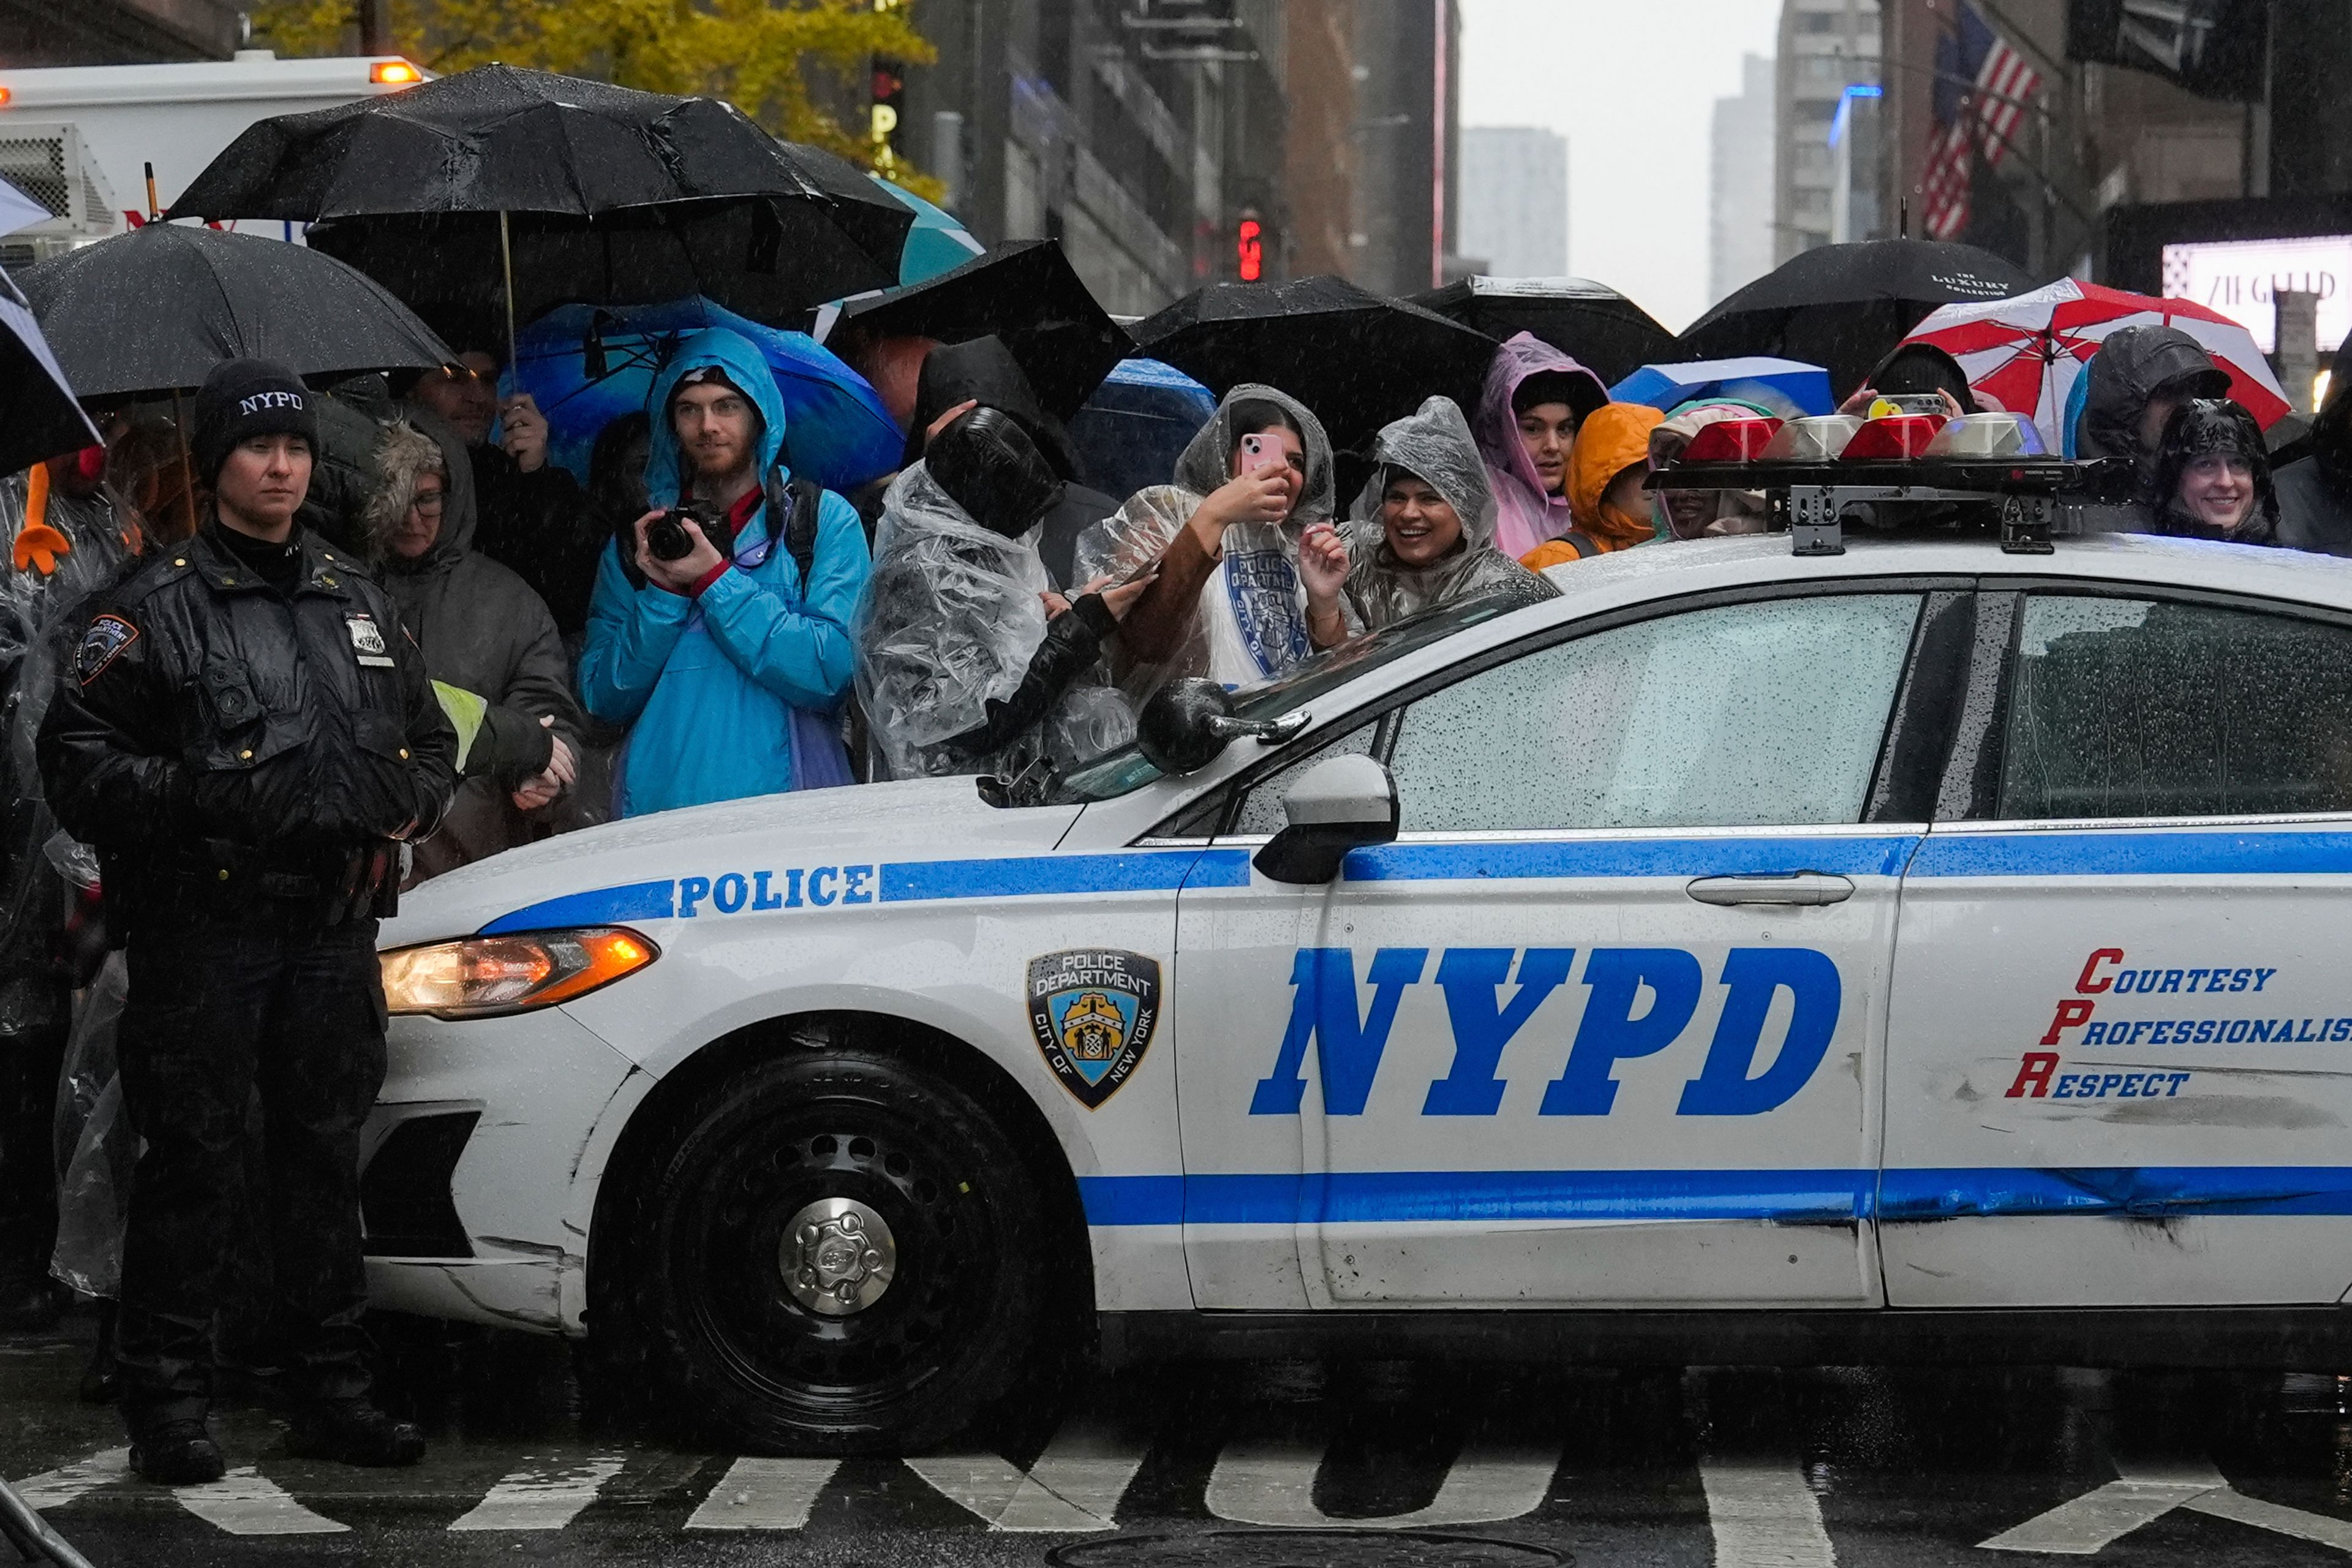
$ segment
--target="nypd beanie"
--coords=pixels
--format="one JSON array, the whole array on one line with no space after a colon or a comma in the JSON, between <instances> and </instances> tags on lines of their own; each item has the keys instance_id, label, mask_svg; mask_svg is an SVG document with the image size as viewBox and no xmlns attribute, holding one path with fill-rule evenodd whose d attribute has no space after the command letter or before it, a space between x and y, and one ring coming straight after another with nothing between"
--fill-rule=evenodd
<instances>
[{"instance_id":1,"label":"nypd beanie","mask_svg":"<svg viewBox=\"0 0 2352 1568\"><path fill-rule=\"evenodd\" d=\"M290 369L274 361L239 358L220 363L209 374L195 398L190 444L202 479L207 486L216 481L219 471L237 444L255 437L284 433L302 437L315 454L319 438L311 393Z\"/></svg>"}]
</instances>

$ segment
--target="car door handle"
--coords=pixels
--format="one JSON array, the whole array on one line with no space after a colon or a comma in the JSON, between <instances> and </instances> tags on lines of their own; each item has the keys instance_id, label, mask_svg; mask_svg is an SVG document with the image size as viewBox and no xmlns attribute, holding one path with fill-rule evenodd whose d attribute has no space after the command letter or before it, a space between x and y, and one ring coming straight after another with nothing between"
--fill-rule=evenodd
<instances>
[{"instance_id":1,"label":"car door handle","mask_svg":"<svg viewBox=\"0 0 2352 1568\"><path fill-rule=\"evenodd\" d=\"M1845 877L1822 873L1803 872L1754 876L1720 876L1695 879L1686 885L1686 893L1696 901L1721 906L1757 904L1818 906L1838 903L1852 896L1854 884Z\"/></svg>"}]
</instances>

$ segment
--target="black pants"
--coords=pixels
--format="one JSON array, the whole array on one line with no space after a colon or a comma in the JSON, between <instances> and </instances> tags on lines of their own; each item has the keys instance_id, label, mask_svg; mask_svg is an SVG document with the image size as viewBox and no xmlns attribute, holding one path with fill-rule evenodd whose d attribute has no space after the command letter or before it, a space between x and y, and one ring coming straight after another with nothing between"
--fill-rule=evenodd
<instances>
[{"instance_id":1,"label":"black pants","mask_svg":"<svg viewBox=\"0 0 2352 1568\"><path fill-rule=\"evenodd\" d=\"M163 1421L201 1417L209 1403L215 1318L222 1303L224 1263L247 1239L234 1234L241 1215L262 1218L275 1293L274 1347L294 1396L313 1401L356 1396L368 1389L358 1170L360 1131L385 1076L384 1016L373 919L321 930L272 906L239 921L142 922L127 942L129 991L118 1044L126 1110L146 1143L133 1177L124 1254L119 1335L123 1411L134 1436ZM245 1201L248 1105L257 1092L268 1190L257 1204Z\"/></svg>"},{"instance_id":2,"label":"black pants","mask_svg":"<svg viewBox=\"0 0 2352 1568\"><path fill-rule=\"evenodd\" d=\"M14 1011L47 1014L27 1018L10 1017L0 1030L0 1289L16 1293L47 1278L57 1234L58 1161L53 1148L57 1091L68 1038L62 981L40 974L0 981L0 1013ZM47 1008L8 1007L36 984L60 994Z\"/></svg>"}]
</instances>

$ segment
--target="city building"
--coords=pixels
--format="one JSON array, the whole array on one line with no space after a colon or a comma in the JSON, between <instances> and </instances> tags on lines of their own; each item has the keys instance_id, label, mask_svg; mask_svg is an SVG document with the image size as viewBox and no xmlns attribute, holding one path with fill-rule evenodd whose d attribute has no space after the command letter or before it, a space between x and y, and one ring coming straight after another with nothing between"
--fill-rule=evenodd
<instances>
[{"instance_id":1,"label":"city building","mask_svg":"<svg viewBox=\"0 0 2352 1568\"><path fill-rule=\"evenodd\" d=\"M1875 88L1880 81L1880 0L1783 0L1775 65L1773 257L1776 265L1802 250L1831 242L1835 235L1842 165L1831 134L1852 99L1849 88ZM1843 237L1871 237L1868 227Z\"/></svg>"},{"instance_id":2,"label":"city building","mask_svg":"<svg viewBox=\"0 0 2352 1568\"><path fill-rule=\"evenodd\" d=\"M1750 54L1742 60L1742 91L1737 96L1717 100L1711 115L1709 299L1720 300L1775 266L1775 121L1776 72L1773 59Z\"/></svg>"},{"instance_id":3,"label":"city building","mask_svg":"<svg viewBox=\"0 0 2352 1568\"><path fill-rule=\"evenodd\" d=\"M1114 312L1145 315L1205 282L1241 275L1240 227L1255 219L1264 278L1337 270L1376 288L1426 289L1442 271L1456 221L1443 195L1454 184L1453 48L1459 28L1447 0L929 0L917 17L939 60L907 71L897 147L920 169L946 181L950 208L982 240L1058 237L1081 276Z\"/></svg>"},{"instance_id":4,"label":"city building","mask_svg":"<svg viewBox=\"0 0 2352 1568\"><path fill-rule=\"evenodd\" d=\"M1543 277L1564 275L1568 269L1568 145L1565 138L1548 129L1522 127L1465 127L1461 132L1459 250L1483 271L1498 276Z\"/></svg>"}]
</instances>

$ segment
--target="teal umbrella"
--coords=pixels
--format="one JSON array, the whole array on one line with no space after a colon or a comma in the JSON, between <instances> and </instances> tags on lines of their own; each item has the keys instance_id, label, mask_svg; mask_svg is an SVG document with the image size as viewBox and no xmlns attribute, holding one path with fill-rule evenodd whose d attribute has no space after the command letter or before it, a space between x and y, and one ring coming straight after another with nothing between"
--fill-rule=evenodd
<instances>
[{"instance_id":1,"label":"teal umbrella","mask_svg":"<svg viewBox=\"0 0 2352 1568\"><path fill-rule=\"evenodd\" d=\"M901 250L898 282L902 286L920 282L961 265L982 254L985 248L950 213L904 189L873 175L887 193L917 215Z\"/></svg>"}]
</instances>

